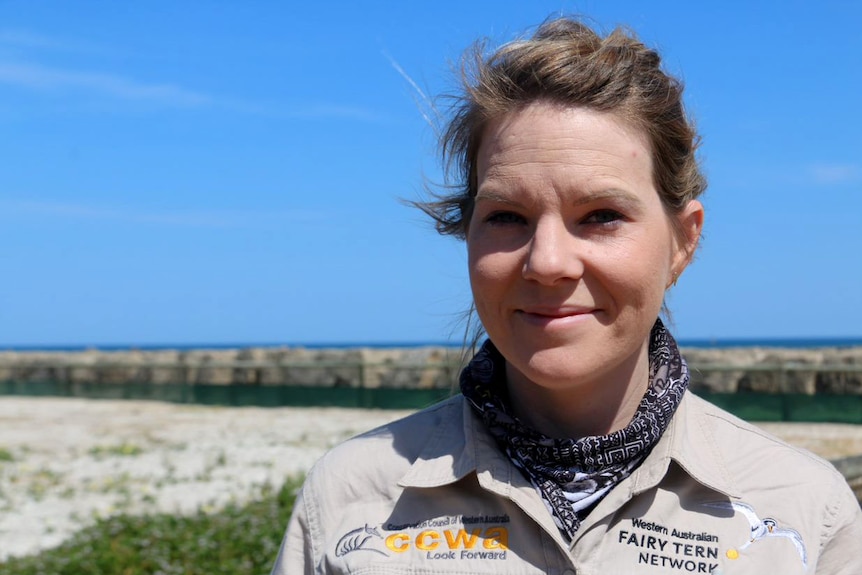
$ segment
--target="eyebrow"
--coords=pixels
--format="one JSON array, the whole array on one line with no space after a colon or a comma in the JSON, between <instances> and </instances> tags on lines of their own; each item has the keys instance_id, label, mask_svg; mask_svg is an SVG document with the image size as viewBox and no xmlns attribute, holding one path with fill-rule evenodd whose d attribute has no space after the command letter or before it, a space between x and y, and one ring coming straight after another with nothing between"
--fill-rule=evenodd
<instances>
[{"instance_id":1,"label":"eyebrow","mask_svg":"<svg viewBox=\"0 0 862 575\"><path fill-rule=\"evenodd\" d=\"M522 205L522 203L513 198L509 195L498 192L494 190L479 190L475 196L474 201L492 201L494 202L512 205Z\"/></svg>"},{"instance_id":2,"label":"eyebrow","mask_svg":"<svg viewBox=\"0 0 862 575\"><path fill-rule=\"evenodd\" d=\"M604 200L613 200L621 203L630 208L640 208L644 205L640 197L624 190L613 188L609 188L593 192L589 192L578 197L571 205L578 206Z\"/></svg>"},{"instance_id":3,"label":"eyebrow","mask_svg":"<svg viewBox=\"0 0 862 575\"><path fill-rule=\"evenodd\" d=\"M637 196L627 191L615 188L605 189L581 194L572 202L569 205L576 207L605 200L611 200L622 203L628 208L639 209L643 207L643 201ZM515 206L524 206L523 202L517 200L517 194L512 195L501 193L492 189L487 189L483 190L479 190L474 201L490 201Z\"/></svg>"}]
</instances>

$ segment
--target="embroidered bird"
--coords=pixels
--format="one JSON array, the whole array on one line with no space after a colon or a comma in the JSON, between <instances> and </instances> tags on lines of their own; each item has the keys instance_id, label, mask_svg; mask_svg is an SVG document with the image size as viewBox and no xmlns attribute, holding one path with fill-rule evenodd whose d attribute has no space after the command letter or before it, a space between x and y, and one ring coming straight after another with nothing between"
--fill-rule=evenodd
<instances>
[{"instance_id":1,"label":"embroidered bird","mask_svg":"<svg viewBox=\"0 0 862 575\"><path fill-rule=\"evenodd\" d=\"M721 509L729 509L740 513L748 520L750 527L750 538L738 550L743 550L755 542L765 537L781 537L789 539L796 549L803 563L803 567L807 569L807 554L804 543L800 534L791 528L779 527L776 521L771 518L760 519L752 507L744 503L738 502L721 501L703 504L706 506Z\"/></svg>"},{"instance_id":2,"label":"embroidered bird","mask_svg":"<svg viewBox=\"0 0 862 575\"><path fill-rule=\"evenodd\" d=\"M375 527L371 527L367 525L353 530L347 533L340 539L336 545L336 556L341 557L355 551L369 551L383 555L387 554L374 548L364 547L371 538L383 538Z\"/></svg>"}]
</instances>

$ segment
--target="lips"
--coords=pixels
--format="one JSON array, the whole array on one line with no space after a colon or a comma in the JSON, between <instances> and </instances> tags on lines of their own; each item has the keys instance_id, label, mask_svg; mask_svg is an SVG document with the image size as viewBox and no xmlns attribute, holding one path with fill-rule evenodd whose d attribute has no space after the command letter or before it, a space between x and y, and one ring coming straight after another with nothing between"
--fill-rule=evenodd
<instances>
[{"instance_id":1,"label":"lips","mask_svg":"<svg viewBox=\"0 0 862 575\"><path fill-rule=\"evenodd\" d=\"M588 314L594 312L596 308L580 306L564 306L556 307L539 306L535 307L527 307L516 311L527 315L551 318L562 318Z\"/></svg>"},{"instance_id":2,"label":"lips","mask_svg":"<svg viewBox=\"0 0 862 575\"><path fill-rule=\"evenodd\" d=\"M516 310L516 315L529 324L546 329L565 328L579 323L592 315L597 310L591 307L573 306L550 307L542 306L538 307L529 307Z\"/></svg>"}]
</instances>

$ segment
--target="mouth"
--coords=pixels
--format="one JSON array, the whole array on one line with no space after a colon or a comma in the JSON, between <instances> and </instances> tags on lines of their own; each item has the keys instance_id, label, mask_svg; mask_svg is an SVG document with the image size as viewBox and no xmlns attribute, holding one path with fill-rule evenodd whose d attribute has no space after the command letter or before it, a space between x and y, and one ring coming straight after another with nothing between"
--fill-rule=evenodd
<instances>
[{"instance_id":1,"label":"mouth","mask_svg":"<svg viewBox=\"0 0 862 575\"><path fill-rule=\"evenodd\" d=\"M584 306L561 306L557 307L545 306L536 306L532 307L519 308L517 311L524 314L552 318L560 318L588 314L594 312L596 308Z\"/></svg>"},{"instance_id":2,"label":"mouth","mask_svg":"<svg viewBox=\"0 0 862 575\"><path fill-rule=\"evenodd\" d=\"M591 307L575 306L567 306L553 307L540 306L536 307L528 307L516 310L516 314L528 323L542 327L563 327L582 321L595 314L597 310Z\"/></svg>"}]
</instances>

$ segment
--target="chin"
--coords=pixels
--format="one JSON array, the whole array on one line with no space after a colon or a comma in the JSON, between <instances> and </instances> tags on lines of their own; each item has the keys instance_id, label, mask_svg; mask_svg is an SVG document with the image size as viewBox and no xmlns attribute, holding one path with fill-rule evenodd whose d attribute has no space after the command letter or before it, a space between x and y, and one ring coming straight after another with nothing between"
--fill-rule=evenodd
<instances>
[{"instance_id":1,"label":"chin","mask_svg":"<svg viewBox=\"0 0 862 575\"><path fill-rule=\"evenodd\" d=\"M574 389L599 376L602 371L601 366L594 363L595 355L585 353L580 346L561 346L559 347L541 349L530 352L518 362L508 362L526 378L531 384L551 390ZM593 356L592 360L587 358L588 354Z\"/></svg>"},{"instance_id":2,"label":"chin","mask_svg":"<svg viewBox=\"0 0 862 575\"><path fill-rule=\"evenodd\" d=\"M592 341L564 342L542 347L532 347L514 342L508 350L500 349L506 359L508 364L522 375L522 383L556 391L585 389L597 385L613 385L614 381L627 386L640 356L646 356L648 338L641 341L628 341L628 338L618 339L611 337L605 337Z\"/></svg>"}]
</instances>

